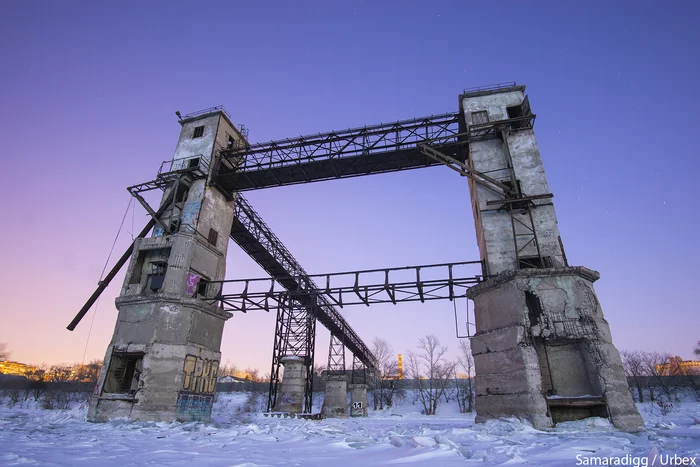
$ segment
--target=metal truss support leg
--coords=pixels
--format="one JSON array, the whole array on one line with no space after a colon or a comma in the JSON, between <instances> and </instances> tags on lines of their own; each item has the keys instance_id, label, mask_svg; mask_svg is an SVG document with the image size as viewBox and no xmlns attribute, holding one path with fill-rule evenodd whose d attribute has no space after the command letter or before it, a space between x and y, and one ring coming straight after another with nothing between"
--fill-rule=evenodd
<instances>
[{"instance_id":1,"label":"metal truss support leg","mask_svg":"<svg viewBox=\"0 0 700 467\"><path fill-rule=\"evenodd\" d=\"M351 385L360 384L367 385L367 373L365 364L354 355L353 356L353 362L351 380Z\"/></svg>"},{"instance_id":2,"label":"metal truss support leg","mask_svg":"<svg viewBox=\"0 0 700 467\"><path fill-rule=\"evenodd\" d=\"M326 378L327 379L341 378L345 376L345 346L336 336L332 335L331 338L329 348L328 364Z\"/></svg>"},{"instance_id":3,"label":"metal truss support leg","mask_svg":"<svg viewBox=\"0 0 700 467\"><path fill-rule=\"evenodd\" d=\"M309 310L290 298L286 298L278 309L275 330L267 410L270 411L274 409L281 383L280 372L283 358L287 356L297 356L303 358L306 372L304 399L304 413L310 413L312 401L313 365L315 342L315 333L316 319Z\"/></svg>"},{"instance_id":4,"label":"metal truss support leg","mask_svg":"<svg viewBox=\"0 0 700 467\"><path fill-rule=\"evenodd\" d=\"M312 413L313 393L314 360L315 350L316 324L316 317L311 313L307 311L307 325L306 342L307 354L305 359L306 373L306 380L304 400L304 413Z\"/></svg>"}]
</instances>

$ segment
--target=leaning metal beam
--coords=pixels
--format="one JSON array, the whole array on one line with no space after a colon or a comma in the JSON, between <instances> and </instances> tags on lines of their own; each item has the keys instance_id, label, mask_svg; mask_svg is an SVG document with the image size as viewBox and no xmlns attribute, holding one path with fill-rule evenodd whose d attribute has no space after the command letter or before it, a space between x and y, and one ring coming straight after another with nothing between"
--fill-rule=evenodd
<instances>
[{"instance_id":1,"label":"leaning metal beam","mask_svg":"<svg viewBox=\"0 0 700 467\"><path fill-rule=\"evenodd\" d=\"M214 168L213 182L226 192L231 193L263 188L358 176L432 166L440 163L420 152L417 143L439 140L440 151L464 162L465 152L460 150L464 142L459 136L459 114L446 114L370 126L250 145L245 145L222 151L219 161Z\"/></svg>"},{"instance_id":2,"label":"leaning metal beam","mask_svg":"<svg viewBox=\"0 0 700 467\"><path fill-rule=\"evenodd\" d=\"M163 213L169 206L174 194L171 192L167 198L163 200L157 212L152 212L153 216L127 249L108 273L98 284L97 288L67 327L68 330L73 331L91 307L104 291L119 271L132 255L136 239L145 237L156 224L156 222Z\"/></svg>"},{"instance_id":3,"label":"leaning metal beam","mask_svg":"<svg viewBox=\"0 0 700 467\"><path fill-rule=\"evenodd\" d=\"M426 144L419 143L418 146L422 153L443 164L462 175L467 177L502 196L508 196L513 189L502 183L484 174L471 169L465 164L445 154Z\"/></svg>"},{"instance_id":4,"label":"leaning metal beam","mask_svg":"<svg viewBox=\"0 0 700 467\"><path fill-rule=\"evenodd\" d=\"M466 295L466 289L483 281L483 263L479 261L367 270L305 276L312 282L314 278L326 286L299 290L294 290L281 286L282 281L293 280L289 277L232 280L209 283L211 287L223 292L212 300L218 300L225 310L237 312L278 310L290 297L299 301L312 299L316 297L330 301L341 307L353 305L369 305L374 304L440 300L444 299L453 300Z\"/></svg>"},{"instance_id":5,"label":"leaning metal beam","mask_svg":"<svg viewBox=\"0 0 700 467\"><path fill-rule=\"evenodd\" d=\"M376 367L376 359L367 346L337 310L331 300L324 296L312 291L319 289L306 272L240 193L236 199L234 219L230 236L238 244L276 281L287 291L301 292L305 291L310 293L300 295L297 300L302 307L306 307L333 335L338 337L348 349L356 355L369 367Z\"/></svg>"}]
</instances>

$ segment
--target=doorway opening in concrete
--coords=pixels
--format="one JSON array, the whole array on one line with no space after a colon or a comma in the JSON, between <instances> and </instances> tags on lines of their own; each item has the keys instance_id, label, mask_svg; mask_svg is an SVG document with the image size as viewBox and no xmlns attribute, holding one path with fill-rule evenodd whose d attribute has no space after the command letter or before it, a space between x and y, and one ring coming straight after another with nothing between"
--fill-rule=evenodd
<instances>
[{"instance_id":1,"label":"doorway opening in concrete","mask_svg":"<svg viewBox=\"0 0 700 467\"><path fill-rule=\"evenodd\" d=\"M548 407L552 420L555 424L560 422L581 420L592 417L609 418L606 402L603 397L593 397L589 398L567 399L566 398L556 399L548 399Z\"/></svg>"},{"instance_id":2,"label":"doorway opening in concrete","mask_svg":"<svg viewBox=\"0 0 700 467\"><path fill-rule=\"evenodd\" d=\"M143 366L143 361L144 353L126 352L114 351L110 360L109 368L104 385L104 393L135 395Z\"/></svg>"}]
</instances>

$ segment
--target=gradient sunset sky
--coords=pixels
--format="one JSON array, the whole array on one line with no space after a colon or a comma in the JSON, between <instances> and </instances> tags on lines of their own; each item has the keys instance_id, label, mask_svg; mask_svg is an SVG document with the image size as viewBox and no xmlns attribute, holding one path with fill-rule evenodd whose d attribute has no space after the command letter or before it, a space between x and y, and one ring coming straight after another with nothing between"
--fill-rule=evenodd
<instances>
[{"instance_id":1,"label":"gradient sunset sky","mask_svg":"<svg viewBox=\"0 0 700 467\"><path fill-rule=\"evenodd\" d=\"M185 113L217 105L226 105L235 123L249 127L251 143L456 111L463 88L507 81L525 84L536 119L535 130L559 218L560 230L570 264L587 266L602 273L595 286L618 349L659 350L689 359L700 334L698 291L700 200L698 193L700 114L700 2L472 2L468 1L294 2L67 2L5 1L0 19L0 135L2 215L0 277L5 290L0 303L0 342L7 342L13 360L31 363L81 362L94 315L85 361L103 357L117 319L114 301L123 280L123 271L74 333L64 329L95 287L130 197L125 187L154 178L161 161L171 158L180 129L174 111ZM427 169L250 192L246 197L309 273L475 260L478 256L466 180L443 166ZM451 302L346 308L342 313L366 342L377 336L389 341L397 354L414 348L418 338L432 332L454 351L457 347ZM275 315L262 312L236 315L225 326L222 361L269 371ZM228 278L261 277L264 272L233 242L229 249ZM111 261L120 255L147 218L141 207L128 217ZM328 332L319 326L316 355L319 363L327 359ZM456 304L463 320L465 299Z\"/></svg>"}]
</instances>

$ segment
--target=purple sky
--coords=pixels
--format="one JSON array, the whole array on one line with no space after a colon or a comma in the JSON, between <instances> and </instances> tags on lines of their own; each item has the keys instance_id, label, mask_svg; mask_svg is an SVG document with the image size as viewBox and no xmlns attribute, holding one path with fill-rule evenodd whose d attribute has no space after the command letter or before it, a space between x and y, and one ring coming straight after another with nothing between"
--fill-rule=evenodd
<instances>
[{"instance_id":1,"label":"purple sky","mask_svg":"<svg viewBox=\"0 0 700 467\"><path fill-rule=\"evenodd\" d=\"M180 129L174 111L188 112L222 104L250 130L250 141L255 142L459 110L457 96L467 87L513 80L526 85L537 120L535 127L570 264L599 270L603 278L595 285L618 348L666 351L689 359L700 332L697 292L699 210L697 188L700 122L700 38L698 2L551 2L208 2L7 2L0 17L0 132L2 163L0 194L4 202L0 278L6 289L0 305L0 342L7 342L14 360L37 363L80 362L84 353L92 311L72 334L64 328L93 291L130 197L124 187L153 178L161 161L171 158ZM246 196L309 273L479 259L466 181L447 168L435 168L251 192ZM397 353L413 349L418 338L432 332L453 350L457 348L451 302L346 308L343 315L367 342L377 335L390 341ZM222 360L269 371L274 314L251 313L230 319L225 328ZM116 320L114 300L124 276L120 274L101 299L85 357L102 359ZM233 242L229 248L228 278L261 277L262 271ZM328 333L319 326L316 361L327 359ZM119 256L130 242L131 216L113 254ZM137 231L147 220L140 207L134 218Z\"/></svg>"}]
</instances>

